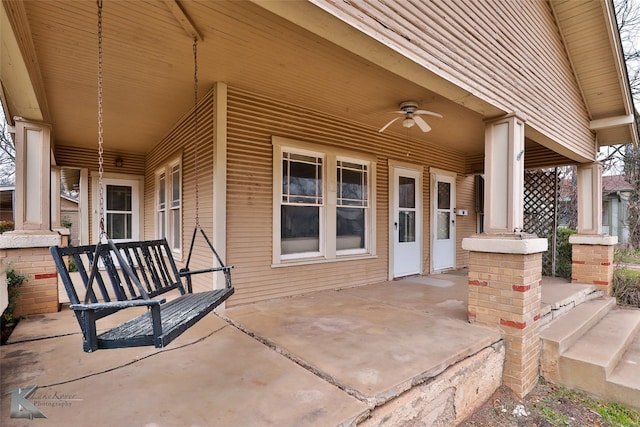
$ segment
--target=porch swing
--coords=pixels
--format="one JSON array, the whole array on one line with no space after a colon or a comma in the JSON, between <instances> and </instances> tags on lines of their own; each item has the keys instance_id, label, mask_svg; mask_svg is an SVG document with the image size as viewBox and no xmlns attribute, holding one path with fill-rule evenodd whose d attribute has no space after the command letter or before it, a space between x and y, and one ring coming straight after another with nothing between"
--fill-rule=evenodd
<instances>
[{"instance_id":1,"label":"porch swing","mask_svg":"<svg viewBox=\"0 0 640 427\"><path fill-rule=\"evenodd\" d=\"M199 222L198 148L196 143L195 152L196 187L195 198L195 225L185 266L178 270L166 238L147 241L114 242L107 234L104 221L103 144L102 109L102 0L97 0L98 14L98 145L100 218L98 243L94 246L61 247L53 246L50 250L70 301L70 307L74 312L83 334L83 348L85 352L93 352L99 349L144 346L164 347L226 300L235 292L231 282L231 266L225 265ZM198 230L218 263L217 267L193 270L189 268ZM117 326L98 334L95 321L120 311L145 306L147 311ZM225 279L224 288L193 293L192 275L222 271ZM196 136L198 132L198 114L197 37L194 37L193 49L194 59L194 126ZM84 288L84 299L80 299L71 275L78 275ZM78 272L71 274L66 259L72 259ZM170 291L180 294L169 301L161 296Z\"/></svg>"}]
</instances>

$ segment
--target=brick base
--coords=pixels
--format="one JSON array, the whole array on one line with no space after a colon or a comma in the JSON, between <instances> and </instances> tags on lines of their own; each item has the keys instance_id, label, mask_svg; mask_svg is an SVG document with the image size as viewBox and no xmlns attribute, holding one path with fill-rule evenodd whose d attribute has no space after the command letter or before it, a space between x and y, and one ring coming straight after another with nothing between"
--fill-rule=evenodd
<instances>
[{"instance_id":1,"label":"brick base","mask_svg":"<svg viewBox=\"0 0 640 427\"><path fill-rule=\"evenodd\" d=\"M503 377L504 384L515 392L519 397L523 397L531 391L537 383L540 348L539 337L539 327L541 292L541 279L542 257L541 253L525 254L508 254L481 252L470 252L469 263L469 298L468 313L470 322L477 322L502 329L505 335L506 349L506 356Z\"/></svg>"},{"instance_id":2,"label":"brick base","mask_svg":"<svg viewBox=\"0 0 640 427\"><path fill-rule=\"evenodd\" d=\"M0 250L0 256L5 264L10 263L17 273L27 276L28 280L22 285L14 313L15 316L21 316L57 312L59 308L58 290L57 269L48 248L13 248Z\"/></svg>"},{"instance_id":3,"label":"brick base","mask_svg":"<svg viewBox=\"0 0 640 427\"><path fill-rule=\"evenodd\" d=\"M596 285L598 289L604 291L606 295L611 295L613 286L614 260L614 246L610 245L584 244L572 244L572 273L571 278L572 282Z\"/></svg>"}]
</instances>

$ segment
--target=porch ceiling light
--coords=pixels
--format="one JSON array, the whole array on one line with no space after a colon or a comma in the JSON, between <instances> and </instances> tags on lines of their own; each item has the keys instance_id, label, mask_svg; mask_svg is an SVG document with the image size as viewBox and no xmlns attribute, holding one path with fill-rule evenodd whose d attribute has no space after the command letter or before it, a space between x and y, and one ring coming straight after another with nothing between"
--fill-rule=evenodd
<instances>
[{"instance_id":1,"label":"porch ceiling light","mask_svg":"<svg viewBox=\"0 0 640 427\"><path fill-rule=\"evenodd\" d=\"M414 126L415 124L415 120L412 118L406 118L402 123L403 127L408 128L410 128Z\"/></svg>"}]
</instances>

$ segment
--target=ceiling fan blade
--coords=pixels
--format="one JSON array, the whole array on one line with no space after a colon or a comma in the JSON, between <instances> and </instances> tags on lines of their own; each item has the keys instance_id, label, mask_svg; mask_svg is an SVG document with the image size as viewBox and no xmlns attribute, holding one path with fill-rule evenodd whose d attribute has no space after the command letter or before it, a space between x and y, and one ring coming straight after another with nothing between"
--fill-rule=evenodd
<instances>
[{"instance_id":1,"label":"ceiling fan blade","mask_svg":"<svg viewBox=\"0 0 640 427\"><path fill-rule=\"evenodd\" d=\"M415 122L422 131L425 132L425 133L430 131L432 129L431 128L420 116L414 115L413 118Z\"/></svg>"},{"instance_id":2,"label":"ceiling fan blade","mask_svg":"<svg viewBox=\"0 0 640 427\"><path fill-rule=\"evenodd\" d=\"M443 118L443 116L441 114L430 111L424 110L418 110L414 112L414 115L429 115L434 116L439 118Z\"/></svg>"},{"instance_id":3,"label":"ceiling fan blade","mask_svg":"<svg viewBox=\"0 0 640 427\"><path fill-rule=\"evenodd\" d=\"M396 121L402 118L400 117L396 117L390 121L383 127L379 130L379 133L381 133L392 124Z\"/></svg>"}]
</instances>

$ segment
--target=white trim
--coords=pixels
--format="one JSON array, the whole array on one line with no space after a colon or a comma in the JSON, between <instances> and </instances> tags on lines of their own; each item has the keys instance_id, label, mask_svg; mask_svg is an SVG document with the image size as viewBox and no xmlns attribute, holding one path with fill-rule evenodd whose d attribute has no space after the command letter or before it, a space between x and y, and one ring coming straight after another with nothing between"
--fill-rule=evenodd
<instances>
[{"instance_id":1,"label":"white trim","mask_svg":"<svg viewBox=\"0 0 640 427\"><path fill-rule=\"evenodd\" d=\"M227 84L223 82L216 82L214 86L214 98L213 127L214 131L213 140L213 171L212 175L213 185L212 210L213 214L212 223L212 228L213 232L212 241L213 245L221 258L225 263L230 264L226 258L227 252L227 223L226 219L227 201L227 122L228 91ZM224 281L219 277L222 276L215 273L213 281L213 289L219 289L225 286Z\"/></svg>"},{"instance_id":2,"label":"white trim","mask_svg":"<svg viewBox=\"0 0 640 427\"><path fill-rule=\"evenodd\" d=\"M569 236L569 243L572 244L597 245L606 246L612 246L618 243L618 236L602 235L596 235L576 234L573 235Z\"/></svg>"},{"instance_id":3,"label":"white trim","mask_svg":"<svg viewBox=\"0 0 640 427\"><path fill-rule=\"evenodd\" d=\"M79 234L80 245L88 245L90 240L89 225L89 220L90 216L89 207L89 172L87 168L80 168L80 201L79 205L80 215L79 214L80 222L80 236Z\"/></svg>"},{"instance_id":4,"label":"white trim","mask_svg":"<svg viewBox=\"0 0 640 427\"><path fill-rule=\"evenodd\" d=\"M469 251L476 252L492 253L511 254L531 254L545 252L548 248L548 240L544 238L521 239L513 236L503 237L491 236L493 237L476 237L464 238L462 241L462 248Z\"/></svg>"},{"instance_id":5,"label":"white trim","mask_svg":"<svg viewBox=\"0 0 640 427\"><path fill-rule=\"evenodd\" d=\"M34 248L55 246L59 246L61 243L61 235L57 232L32 231L28 232L24 231L13 231L0 234L0 249L19 248Z\"/></svg>"},{"instance_id":6,"label":"white trim","mask_svg":"<svg viewBox=\"0 0 640 427\"><path fill-rule=\"evenodd\" d=\"M443 175L453 177L455 180L457 177L457 173L455 172L445 170L436 168L434 167L429 167L429 173L432 174Z\"/></svg>"}]
</instances>

